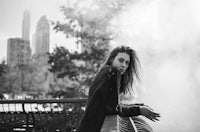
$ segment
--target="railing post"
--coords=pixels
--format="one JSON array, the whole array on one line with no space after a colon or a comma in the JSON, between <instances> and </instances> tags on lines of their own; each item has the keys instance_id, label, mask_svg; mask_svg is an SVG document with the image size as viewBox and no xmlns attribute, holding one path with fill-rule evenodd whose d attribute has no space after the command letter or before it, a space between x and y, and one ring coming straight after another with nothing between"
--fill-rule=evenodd
<instances>
[{"instance_id":1,"label":"railing post","mask_svg":"<svg viewBox=\"0 0 200 132\"><path fill-rule=\"evenodd\" d=\"M22 108L23 112L26 116L26 130L30 129L29 128L29 115L26 111L25 108L25 102L22 102Z\"/></svg>"}]
</instances>

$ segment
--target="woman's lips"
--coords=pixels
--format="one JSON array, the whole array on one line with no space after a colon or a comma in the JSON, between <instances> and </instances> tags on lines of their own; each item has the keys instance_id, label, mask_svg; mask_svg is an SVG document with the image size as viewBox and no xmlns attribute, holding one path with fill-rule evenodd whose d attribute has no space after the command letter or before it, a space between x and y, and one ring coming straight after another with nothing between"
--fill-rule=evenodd
<instances>
[{"instance_id":1,"label":"woman's lips","mask_svg":"<svg viewBox=\"0 0 200 132\"><path fill-rule=\"evenodd\" d=\"M124 73L125 70L124 69L120 69L118 70L122 73Z\"/></svg>"}]
</instances>

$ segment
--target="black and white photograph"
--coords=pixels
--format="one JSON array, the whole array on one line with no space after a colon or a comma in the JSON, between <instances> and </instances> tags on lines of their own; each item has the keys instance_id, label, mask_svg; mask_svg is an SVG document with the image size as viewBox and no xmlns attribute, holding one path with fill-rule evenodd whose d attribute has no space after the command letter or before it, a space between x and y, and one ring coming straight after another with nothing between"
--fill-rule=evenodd
<instances>
[{"instance_id":1,"label":"black and white photograph","mask_svg":"<svg viewBox=\"0 0 200 132\"><path fill-rule=\"evenodd\" d=\"M200 1L196 0L0 0L0 132L198 132L200 129L200 119L198 113L200 110L200 101L199 101L200 89Z\"/></svg>"}]
</instances>

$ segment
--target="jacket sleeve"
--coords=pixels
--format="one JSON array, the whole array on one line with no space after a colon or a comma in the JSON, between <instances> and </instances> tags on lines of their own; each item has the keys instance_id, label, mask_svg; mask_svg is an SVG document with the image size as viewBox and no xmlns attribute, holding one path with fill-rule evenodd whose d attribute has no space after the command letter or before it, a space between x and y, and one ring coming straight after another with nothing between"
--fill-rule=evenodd
<instances>
[{"instance_id":1,"label":"jacket sleeve","mask_svg":"<svg viewBox=\"0 0 200 132\"><path fill-rule=\"evenodd\" d=\"M91 86L90 90L92 90L92 92L90 92L89 98L87 104L86 110L82 119L77 130L79 132L98 132L100 131L106 114L105 111L106 106L106 102L110 88L112 87L116 87L117 83L117 81L118 71L114 68L110 67L106 67L101 70L95 79L92 85Z\"/></svg>"},{"instance_id":2,"label":"jacket sleeve","mask_svg":"<svg viewBox=\"0 0 200 132\"><path fill-rule=\"evenodd\" d=\"M130 105L123 105L125 106L121 105L118 105L116 109L117 109L119 115L123 117L129 117L136 116L140 115L140 107L138 107L142 105L132 104Z\"/></svg>"}]
</instances>

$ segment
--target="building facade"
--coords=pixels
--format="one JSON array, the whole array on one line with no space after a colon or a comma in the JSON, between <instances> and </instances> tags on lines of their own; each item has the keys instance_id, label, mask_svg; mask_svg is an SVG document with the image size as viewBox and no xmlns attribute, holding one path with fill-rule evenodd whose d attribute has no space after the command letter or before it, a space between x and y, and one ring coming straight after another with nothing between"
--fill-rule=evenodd
<instances>
[{"instance_id":1,"label":"building facade","mask_svg":"<svg viewBox=\"0 0 200 132\"><path fill-rule=\"evenodd\" d=\"M31 56L30 41L24 40L20 38L10 38L9 40L8 38L7 45L7 63L9 66L24 65L28 64L29 61Z\"/></svg>"},{"instance_id":2,"label":"building facade","mask_svg":"<svg viewBox=\"0 0 200 132\"><path fill-rule=\"evenodd\" d=\"M30 11L29 10L25 10L23 14L22 29L22 39L29 41L30 39Z\"/></svg>"},{"instance_id":3,"label":"building facade","mask_svg":"<svg viewBox=\"0 0 200 132\"><path fill-rule=\"evenodd\" d=\"M46 17L47 16L42 16L39 20L37 24L36 31L36 43L35 41L36 46L35 51L37 55L41 55L45 54L49 52L49 44L50 28L49 23Z\"/></svg>"}]
</instances>

